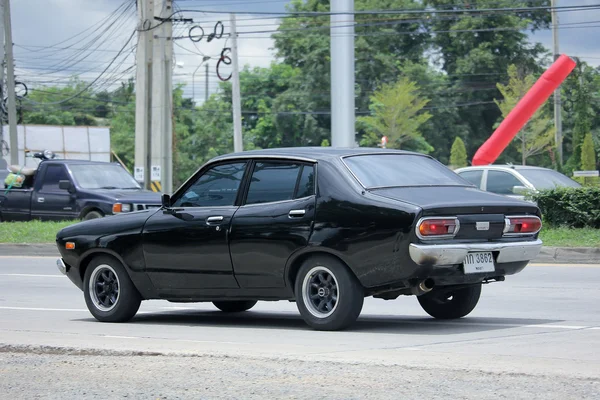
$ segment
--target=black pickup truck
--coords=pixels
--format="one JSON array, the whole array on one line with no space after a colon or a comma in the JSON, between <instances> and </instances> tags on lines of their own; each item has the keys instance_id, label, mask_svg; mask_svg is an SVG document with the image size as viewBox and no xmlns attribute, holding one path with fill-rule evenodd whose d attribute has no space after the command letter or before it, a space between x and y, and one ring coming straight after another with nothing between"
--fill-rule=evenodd
<instances>
[{"instance_id":1,"label":"black pickup truck","mask_svg":"<svg viewBox=\"0 0 600 400\"><path fill-rule=\"evenodd\" d=\"M37 168L24 168L17 166L9 166L8 170L25 178L20 187L12 187L4 181L4 189L0 188L0 221L56 220L85 219L98 218L119 213L132 212L160 206L161 201L160 194L142 189L130 174L120 164L79 160L69 160L40 157L41 161Z\"/></svg>"}]
</instances>

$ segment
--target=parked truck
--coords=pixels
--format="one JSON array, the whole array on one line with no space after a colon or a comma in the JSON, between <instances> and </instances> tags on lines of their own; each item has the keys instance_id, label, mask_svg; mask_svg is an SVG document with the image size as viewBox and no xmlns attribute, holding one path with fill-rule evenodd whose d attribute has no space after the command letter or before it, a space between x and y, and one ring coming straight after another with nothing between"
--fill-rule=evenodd
<instances>
[{"instance_id":1,"label":"parked truck","mask_svg":"<svg viewBox=\"0 0 600 400\"><path fill-rule=\"evenodd\" d=\"M41 160L37 168L25 167L12 165L8 167L9 176L4 180L4 190L0 191L0 221L59 220L81 219L85 220L118 214L160 207L161 201L160 194L143 189L135 180L120 164L94 161L57 159L51 151L34 153L33 157Z\"/></svg>"}]
</instances>

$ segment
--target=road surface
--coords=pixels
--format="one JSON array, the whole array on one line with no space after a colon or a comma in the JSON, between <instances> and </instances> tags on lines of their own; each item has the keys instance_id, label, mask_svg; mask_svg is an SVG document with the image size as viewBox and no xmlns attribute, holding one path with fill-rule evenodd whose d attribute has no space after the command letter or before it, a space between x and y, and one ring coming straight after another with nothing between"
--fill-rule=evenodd
<instances>
[{"instance_id":1,"label":"road surface","mask_svg":"<svg viewBox=\"0 0 600 400\"><path fill-rule=\"evenodd\" d=\"M54 257L0 257L0 398L98 398L107 397L152 398L425 398L542 398L600 398L600 265L531 266L504 282L485 285L479 305L467 318L454 321L436 321L423 312L414 297L404 297L391 301L367 298L360 319L351 330L340 332L318 332L309 329L302 321L293 302L261 302L249 312L228 316L209 304L179 304L162 301L145 301L133 322L122 324L99 323L88 313L81 291L56 270Z\"/></svg>"}]
</instances>

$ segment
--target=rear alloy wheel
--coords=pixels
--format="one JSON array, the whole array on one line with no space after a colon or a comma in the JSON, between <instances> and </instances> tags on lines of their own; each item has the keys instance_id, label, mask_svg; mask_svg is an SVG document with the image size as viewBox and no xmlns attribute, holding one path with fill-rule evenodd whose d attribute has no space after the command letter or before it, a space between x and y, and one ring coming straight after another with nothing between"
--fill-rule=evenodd
<instances>
[{"instance_id":1,"label":"rear alloy wheel","mask_svg":"<svg viewBox=\"0 0 600 400\"><path fill-rule=\"evenodd\" d=\"M124 322L130 320L137 312L141 303L141 296L133 284L127 272L121 263L113 257L103 255L95 258L91 261L86 270L84 280L84 296L88 309L97 320L104 322Z\"/></svg>"},{"instance_id":2,"label":"rear alloy wheel","mask_svg":"<svg viewBox=\"0 0 600 400\"><path fill-rule=\"evenodd\" d=\"M220 310L224 312L233 313L246 311L250 309L258 302L254 300L245 300L243 301L214 301L213 304Z\"/></svg>"},{"instance_id":3,"label":"rear alloy wheel","mask_svg":"<svg viewBox=\"0 0 600 400\"><path fill-rule=\"evenodd\" d=\"M355 322L361 312L364 300L364 290L356 278L347 267L335 258L324 256L310 258L304 262L297 275L295 286L295 293L297 306L303 318L308 325L317 330L341 330Z\"/></svg>"},{"instance_id":4,"label":"rear alloy wheel","mask_svg":"<svg viewBox=\"0 0 600 400\"><path fill-rule=\"evenodd\" d=\"M455 290L448 289L438 290L435 289L428 293L417 298L422 308L430 315L435 318L442 319L455 319L463 317L469 314L476 306L479 300L481 293L481 284Z\"/></svg>"}]
</instances>

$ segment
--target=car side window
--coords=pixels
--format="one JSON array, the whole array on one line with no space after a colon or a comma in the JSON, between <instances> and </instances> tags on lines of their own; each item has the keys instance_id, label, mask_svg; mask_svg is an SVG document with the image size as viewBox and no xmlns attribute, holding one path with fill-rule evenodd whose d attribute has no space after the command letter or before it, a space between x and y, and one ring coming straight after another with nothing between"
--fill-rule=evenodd
<instances>
[{"instance_id":1,"label":"car side window","mask_svg":"<svg viewBox=\"0 0 600 400\"><path fill-rule=\"evenodd\" d=\"M477 186L477 188L481 188L481 183L483 172L482 170L473 170L469 171L464 171L459 173L459 177L460 176L465 179Z\"/></svg>"},{"instance_id":2,"label":"car side window","mask_svg":"<svg viewBox=\"0 0 600 400\"><path fill-rule=\"evenodd\" d=\"M203 207L230 206L234 205L242 178L246 167L247 162L236 162L238 163L223 164L212 167L200 176L197 181L186 190L181 197L174 202L173 207Z\"/></svg>"},{"instance_id":3,"label":"car side window","mask_svg":"<svg viewBox=\"0 0 600 400\"><path fill-rule=\"evenodd\" d=\"M251 179L246 200L246 204L255 204L273 202L293 199L299 174L303 166L298 163L264 162L256 162Z\"/></svg>"},{"instance_id":4,"label":"car side window","mask_svg":"<svg viewBox=\"0 0 600 400\"><path fill-rule=\"evenodd\" d=\"M511 174L507 172L500 171L490 170L487 176L487 191L499 194L506 195L513 195L513 186L522 186L523 184L516 177Z\"/></svg>"},{"instance_id":5,"label":"car side window","mask_svg":"<svg viewBox=\"0 0 600 400\"><path fill-rule=\"evenodd\" d=\"M65 170L64 166L60 165L49 165L46 169L42 184L41 191L49 192L53 192L62 191L59 188L59 180L70 180L69 176Z\"/></svg>"},{"instance_id":6,"label":"car side window","mask_svg":"<svg viewBox=\"0 0 600 400\"><path fill-rule=\"evenodd\" d=\"M313 195L315 190L314 173L314 165L303 165L299 181L295 198L299 198L306 197Z\"/></svg>"}]
</instances>

